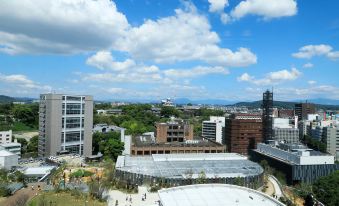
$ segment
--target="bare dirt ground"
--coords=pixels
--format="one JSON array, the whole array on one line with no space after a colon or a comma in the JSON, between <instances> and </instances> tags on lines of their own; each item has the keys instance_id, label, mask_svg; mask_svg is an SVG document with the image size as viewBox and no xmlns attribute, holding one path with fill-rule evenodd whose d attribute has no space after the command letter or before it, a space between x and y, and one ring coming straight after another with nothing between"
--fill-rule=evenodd
<instances>
[{"instance_id":1,"label":"bare dirt ground","mask_svg":"<svg viewBox=\"0 0 339 206\"><path fill-rule=\"evenodd\" d=\"M23 138L27 140L25 141L29 141L33 136L35 136L39 135L38 131L34 132L13 132L13 135L17 138Z\"/></svg>"}]
</instances>

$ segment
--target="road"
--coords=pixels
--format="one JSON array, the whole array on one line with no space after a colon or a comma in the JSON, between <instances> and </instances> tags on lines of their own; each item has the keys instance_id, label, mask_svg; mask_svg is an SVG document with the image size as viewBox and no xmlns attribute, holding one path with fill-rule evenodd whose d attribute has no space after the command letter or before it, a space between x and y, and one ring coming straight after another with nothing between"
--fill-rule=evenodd
<instances>
[{"instance_id":1,"label":"road","mask_svg":"<svg viewBox=\"0 0 339 206\"><path fill-rule=\"evenodd\" d=\"M268 179L273 185L275 192L276 198L278 199L283 196L283 193L278 183L275 178L274 178L271 176L269 176Z\"/></svg>"}]
</instances>

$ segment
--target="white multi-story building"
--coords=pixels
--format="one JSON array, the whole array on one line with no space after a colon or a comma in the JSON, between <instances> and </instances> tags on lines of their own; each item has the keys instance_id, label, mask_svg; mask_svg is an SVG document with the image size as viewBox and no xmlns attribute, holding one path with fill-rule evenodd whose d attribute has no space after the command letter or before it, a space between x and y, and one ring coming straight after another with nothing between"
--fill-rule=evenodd
<instances>
[{"instance_id":1,"label":"white multi-story building","mask_svg":"<svg viewBox=\"0 0 339 206\"><path fill-rule=\"evenodd\" d=\"M299 130L296 125L297 124L291 125L288 118L273 118L273 139L280 142L283 141L287 143L298 143L299 141ZM297 118L296 116L295 122L297 122Z\"/></svg>"},{"instance_id":2,"label":"white multi-story building","mask_svg":"<svg viewBox=\"0 0 339 206\"><path fill-rule=\"evenodd\" d=\"M219 143L223 143L224 139L224 135L225 121L225 117L210 116L210 120L202 122L202 136L208 139L213 140Z\"/></svg>"},{"instance_id":3,"label":"white multi-story building","mask_svg":"<svg viewBox=\"0 0 339 206\"><path fill-rule=\"evenodd\" d=\"M12 130L7 130L9 131L0 131L0 144L4 144L12 142Z\"/></svg>"},{"instance_id":4,"label":"white multi-story building","mask_svg":"<svg viewBox=\"0 0 339 206\"><path fill-rule=\"evenodd\" d=\"M93 116L93 97L91 96L74 95L52 94L42 94L40 97L39 120L39 151L38 149L39 156L54 156L65 152L88 156L92 155L92 138Z\"/></svg>"},{"instance_id":5,"label":"white multi-story building","mask_svg":"<svg viewBox=\"0 0 339 206\"><path fill-rule=\"evenodd\" d=\"M3 149L2 151L0 148L0 168L5 168L3 169L9 170L13 167L18 166L18 155L17 155L13 153Z\"/></svg>"},{"instance_id":6,"label":"white multi-story building","mask_svg":"<svg viewBox=\"0 0 339 206\"><path fill-rule=\"evenodd\" d=\"M12 143L0 144L0 150L2 150L3 149L13 153L19 156L20 158L21 156L21 144L16 142L10 142Z\"/></svg>"}]
</instances>

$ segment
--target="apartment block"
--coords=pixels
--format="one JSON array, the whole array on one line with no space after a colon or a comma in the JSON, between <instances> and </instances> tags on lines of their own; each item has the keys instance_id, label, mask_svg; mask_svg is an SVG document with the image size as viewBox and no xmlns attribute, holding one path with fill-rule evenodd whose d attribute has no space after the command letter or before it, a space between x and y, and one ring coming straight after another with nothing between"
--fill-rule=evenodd
<instances>
[{"instance_id":1,"label":"apartment block","mask_svg":"<svg viewBox=\"0 0 339 206\"><path fill-rule=\"evenodd\" d=\"M12 130L7 130L9 131L0 131L0 144L4 144L12 142Z\"/></svg>"},{"instance_id":2,"label":"apartment block","mask_svg":"<svg viewBox=\"0 0 339 206\"><path fill-rule=\"evenodd\" d=\"M224 132L225 126L225 117L210 116L210 120L204 121L202 123L202 136L208 139L215 141L219 143L224 143L225 139L224 141L225 130Z\"/></svg>"},{"instance_id":3,"label":"apartment block","mask_svg":"<svg viewBox=\"0 0 339 206\"><path fill-rule=\"evenodd\" d=\"M93 97L91 96L74 95L52 94L40 94L39 121L39 143L38 152L39 156L49 156L64 153L73 153L85 156L89 156L92 155L92 137L93 115Z\"/></svg>"}]
</instances>

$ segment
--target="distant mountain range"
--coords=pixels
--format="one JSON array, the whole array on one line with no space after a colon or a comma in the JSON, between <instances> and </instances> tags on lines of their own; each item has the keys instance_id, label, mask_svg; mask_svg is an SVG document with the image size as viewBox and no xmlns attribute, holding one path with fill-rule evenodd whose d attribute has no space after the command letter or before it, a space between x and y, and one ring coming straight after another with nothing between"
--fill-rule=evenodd
<instances>
[{"instance_id":1,"label":"distant mountain range","mask_svg":"<svg viewBox=\"0 0 339 206\"><path fill-rule=\"evenodd\" d=\"M217 105L240 106L244 106L252 108L256 108L261 107L262 101L258 101L238 102L230 100L215 99L211 99L191 100L187 98L178 98L173 100L175 104L181 105L190 104L196 105L200 104L207 105ZM322 98L315 99L310 99L306 102L314 103L316 104L318 108L324 109L328 109L339 110L339 100L328 99ZM34 98L24 97L11 97L3 95L0 95L0 103L5 103L10 102L21 101L28 102L34 100ZM98 101L101 102L107 102L118 101L136 103L160 103L160 101L153 100L149 99L117 99L113 100ZM295 100L293 101L274 101L274 106L281 108L288 108L293 109L295 103L305 102L307 101L303 100Z\"/></svg>"}]
</instances>

